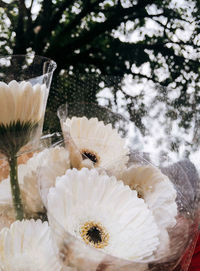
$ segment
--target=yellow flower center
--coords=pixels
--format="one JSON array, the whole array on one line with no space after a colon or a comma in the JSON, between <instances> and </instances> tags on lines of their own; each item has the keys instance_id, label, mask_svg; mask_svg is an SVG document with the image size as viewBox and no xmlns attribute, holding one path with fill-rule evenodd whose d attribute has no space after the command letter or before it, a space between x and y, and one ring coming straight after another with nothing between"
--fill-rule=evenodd
<instances>
[{"instance_id":1,"label":"yellow flower center","mask_svg":"<svg viewBox=\"0 0 200 271\"><path fill-rule=\"evenodd\" d=\"M88 221L82 226L80 232L81 236L87 245L88 244L89 244L96 248L103 248L108 245L109 237L109 235L106 230L101 224L102 223L97 223L92 221Z\"/></svg>"},{"instance_id":2,"label":"yellow flower center","mask_svg":"<svg viewBox=\"0 0 200 271\"><path fill-rule=\"evenodd\" d=\"M88 149L83 149L81 152L83 160L84 159L89 159L96 165L99 163L100 159L98 155L93 151L87 150Z\"/></svg>"}]
</instances>

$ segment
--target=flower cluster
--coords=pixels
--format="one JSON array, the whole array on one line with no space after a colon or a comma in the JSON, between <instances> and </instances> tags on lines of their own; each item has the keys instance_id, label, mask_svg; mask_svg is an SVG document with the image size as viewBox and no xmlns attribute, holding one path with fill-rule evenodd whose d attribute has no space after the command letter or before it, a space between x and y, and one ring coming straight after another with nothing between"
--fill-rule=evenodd
<instances>
[{"instance_id":1,"label":"flower cluster","mask_svg":"<svg viewBox=\"0 0 200 271\"><path fill-rule=\"evenodd\" d=\"M0 212L4 227L0 233L0 269L5 270L31 270L104 270L102 266L108 265L108 259L120 258L135 263L131 270L148 270L148 261L161 257L168 252L170 241L168 230L176 224L177 209L176 198L176 191L171 181L157 168L150 164L143 165L135 164L129 165L129 151L125 141L110 124L106 125L96 118L74 117L65 121L62 124L65 147L59 146L49 148L37 153L24 164L19 166L19 183L22 193L22 198L25 208L26 217L35 219L19 221L15 222L9 178L3 180L0 184ZM89 257L92 261L87 266ZM49 222L42 222L45 218Z\"/></svg>"}]
</instances>

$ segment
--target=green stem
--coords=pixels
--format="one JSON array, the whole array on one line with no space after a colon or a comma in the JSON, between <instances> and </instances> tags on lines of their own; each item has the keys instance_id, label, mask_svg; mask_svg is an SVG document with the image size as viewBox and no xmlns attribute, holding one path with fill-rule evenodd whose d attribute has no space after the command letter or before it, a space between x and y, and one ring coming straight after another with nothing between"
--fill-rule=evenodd
<instances>
[{"instance_id":1,"label":"green stem","mask_svg":"<svg viewBox=\"0 0 200 271\"><path fill-rule=\"evenodd\" d=\"M15 154L12 154L8 159L10 167L10 181L12 194L13 204L15 209L16 219L18 220L22 220L24 217L24 212L21 198L20 189L18 181L18 173L17 162L17 158Z\"/></svg>"}]
</instances>

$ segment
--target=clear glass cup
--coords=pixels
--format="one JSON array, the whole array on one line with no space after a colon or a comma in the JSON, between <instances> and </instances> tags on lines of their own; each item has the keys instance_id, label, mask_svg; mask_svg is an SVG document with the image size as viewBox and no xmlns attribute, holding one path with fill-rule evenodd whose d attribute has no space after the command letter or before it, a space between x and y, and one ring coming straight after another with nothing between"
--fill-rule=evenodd
<instances>
[{"instance_id":1,"label":"clear glass cup","mask_svg":"<svg viewBox=\"0 0 200 271\"><path fill-rule=\"evenodd\" d=\"M40 56L18 55L12 55L10 56L1 56L0 59L0 121L0 153L6 157L8 161L10 169L10 181L14 205L17 218L21 220L24 216L23 206L21 198L18 180L17 165L17 156L21 153L30 151L38 146L42 131L46 105L53 73L56 67L56 63L50 59Z\"/></svg>"},{"instance_id":2,"label":"clear glass cup","mask_svg":"<svg viewBox=\"0 0 200 271\"><path fill-rule=\"evenodd\" d=\"M1 105L0 128L0 153L7 155L11 152L20 153L24 151L30 151L34 146L37 147L41 134L43 125L45 110L53 73L56 67L56 63L52 60L41 56L15 55L10 56L0 56L0 75Z\"/></svg>"}]
</instances>

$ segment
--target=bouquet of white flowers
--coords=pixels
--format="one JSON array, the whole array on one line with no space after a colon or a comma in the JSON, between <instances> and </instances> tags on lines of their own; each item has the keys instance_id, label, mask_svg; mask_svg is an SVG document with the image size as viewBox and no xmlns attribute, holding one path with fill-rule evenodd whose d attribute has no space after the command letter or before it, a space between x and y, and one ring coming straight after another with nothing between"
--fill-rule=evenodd
<instances>
[{"instance_id":1,"label":"bouquet of white flowers","mask_svg":"<svg viewBox=\"0 0 200 271\"><path fill-rule=\"evenodd\" d=\"M2 112L0 119L0 151L4 156L0 161L0 270L7 271L52 271L66 270L83 271L123 270L140 271L170 271L176 269L187 248L195 242L198 231L199 217L198 201L199 193L199 177L194 166L188 160L170 165L155 164L152 154L135 152L133 146L127 146L126 137L122 136L116 127L120 127L116 115L105 108L99 107L110 120L102 121L102 115L89 117L85 114L69 116L66 104L58 109L62 132L62 140L44 145L52 136L42 140L43 144L36 150L29 151L20 155L19 151L29 142L39 122L43 120L47 89L46 85L35 85L30 83L13 81L8 84L0 83L1 108ZM31 103L32 99L37 100L37 105L32 108ZM10 176L8 169L7 162L10 167Z\"/></svg>"}]
</instances>

